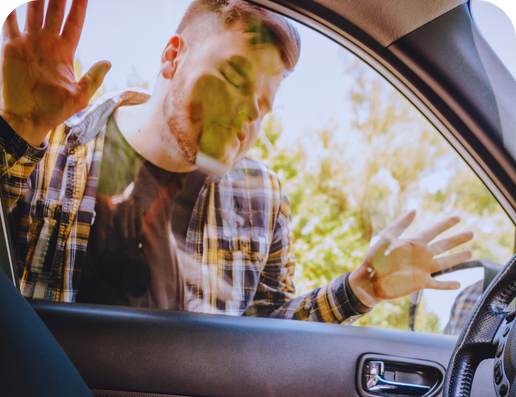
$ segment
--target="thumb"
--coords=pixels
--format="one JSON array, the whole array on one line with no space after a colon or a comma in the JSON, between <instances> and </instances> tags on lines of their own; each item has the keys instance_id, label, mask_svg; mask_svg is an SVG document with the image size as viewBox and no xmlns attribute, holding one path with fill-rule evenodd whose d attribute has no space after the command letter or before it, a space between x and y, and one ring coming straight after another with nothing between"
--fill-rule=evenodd
<instances>
[{"instance_id":1,"label":"thumb","mask_svg":"<svg viewBox=\"0 0 516 397\"><path fill-rule=\"evenodd\" d=\"M105 76L111 67L111 63L107 61L102 61L95 63L81 79L78 83L81 91L81 99L88 101L91 98L101 85L103 81Z\"/></svg>"}]
</instances>

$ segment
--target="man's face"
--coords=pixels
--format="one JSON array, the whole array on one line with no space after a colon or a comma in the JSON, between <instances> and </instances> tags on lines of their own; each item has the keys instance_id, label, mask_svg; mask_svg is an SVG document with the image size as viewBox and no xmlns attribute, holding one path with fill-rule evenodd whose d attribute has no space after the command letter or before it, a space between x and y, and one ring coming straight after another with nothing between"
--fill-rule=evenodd
<instances>
[{"instance_id":1,"label":"man's face","mask_svg":"<svg viewBox=\"0 0 516 397\"><path fill-rule=\"evenodd\" d=\"M237 23L210 36L188 49L187 55L179 62L171 83L171 89L164 101L164 113L170 130L186 159L211 173L224 173L231 169L245 154L258 138L261 122L265 114L271 110L277 90L282 80L285 70L277 49L271 44L250 47L248 34L244 33L242 25ZM178 60L182 56L179 51Z\"/></svg>"}]
</instances>

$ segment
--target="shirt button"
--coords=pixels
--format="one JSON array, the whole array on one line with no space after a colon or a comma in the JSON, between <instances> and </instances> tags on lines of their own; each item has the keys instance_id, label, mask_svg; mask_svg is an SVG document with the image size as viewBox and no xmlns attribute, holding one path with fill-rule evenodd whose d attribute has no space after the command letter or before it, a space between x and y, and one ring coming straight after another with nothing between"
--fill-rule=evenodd
<instances>
[{"instance_id":1,"label":"shirt button","mask_svg":"<svg viewBox=\"0 0 516 397\"><path fill-rule=\"evenodd\" d=\"M244 239L242 242L243 247L245 248L248 246L248 242L247 239Z\"/></svg>"}]
</instances>

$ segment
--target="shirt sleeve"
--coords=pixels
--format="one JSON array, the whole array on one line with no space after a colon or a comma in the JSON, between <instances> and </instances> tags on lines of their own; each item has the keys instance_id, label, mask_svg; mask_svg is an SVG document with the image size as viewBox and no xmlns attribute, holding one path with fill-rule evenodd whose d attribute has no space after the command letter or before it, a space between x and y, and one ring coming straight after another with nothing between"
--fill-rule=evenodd
<instances>
[{"instance_id":1,"label":"shirt sleeve","mask_svg":"<svg viewBox=\"0 0 516 397\"><path fill-rule=\"evenodd\" d=\"M371 309L361 303L354 295L347 280L349 273L341 275L327 284L301 296L295 297L295 290L293 279L295 269L290 206L286 195L282 193L280 209L276 222L268 258L261 275L260 282L252 306L246 311L246 315L320 322L352 324Z\"/></svg>"},{"instance_id":2,"label":"shirt sleeve","mask_svg":"<svg viewBox=\"0 0 516 397\"><path fill-rule=\"evenodd\" d=\"M456 298L452 307L449 320L443 331L444 334L453 335L459 335L472 312L478 300L481 296L483 292L483 280L480 280L464 289Z\"/></svg>"},{"instance_id":3,"label":"shirt sleeve","mask_svg":"<svg viewBox=\"0 0 516 397\"><path fill-rule=\"evenodd\" d=\"M48 148L48 139L46 139L42 146L37 148L32 146L16 133L4 119L0 117L0 175L5 203L9 211L11 211L19 198L29 190L29 186L28 179L38 162L42 159Z\"/></svg>"}]
</instances>

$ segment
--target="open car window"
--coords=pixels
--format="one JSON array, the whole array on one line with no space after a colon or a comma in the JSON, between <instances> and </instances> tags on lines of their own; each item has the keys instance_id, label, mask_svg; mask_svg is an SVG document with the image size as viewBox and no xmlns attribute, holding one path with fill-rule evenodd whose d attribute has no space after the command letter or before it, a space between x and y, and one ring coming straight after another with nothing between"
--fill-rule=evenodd
<instances>
[{"instance_id":1,"label":"open car window","mask_svg":"<svg viewBox=\"0 0 516 397\"><path fill-rule=\"evenodd\" d=\"M243 48L242 41L210 42L205 51L216 50L209 64L198 62L174 86L156 79L167 71L159 67L164 48L182 45L169 41L190 1L156 2L90 2L84 31L74 61L74 73L78 80L100 59L110 60L113 67L87 107L51 133L48 153L29 177L32 190L23 196L14 213L20 289L27 298L223 314L291 318L333 322L348 320L317 308L319 292L333 287L332 281L358 268L384 229L399 216L416 209L417 217L405 234L410 236L446 215L459 215L463 221L450 234L473 230L476 239L451 253L471 249L473 258L505 263L514 250L514 225L484 185L440 134L409 102L372 69L328 38L292 20L302 42L299 62L283 81L279 76L280 59L263 36L259 56ZM441 334L450 320L450 306L464 289L477 281L463 278L461 290L426 292L421 301L416 330ZM358 325L408 330L410 297L386 301L367 314L356 305L348 317ZM144 117L156 116L142 111L132 119L131 111L148 102L153 91L162 96L168 130L155 129L162 143L147 146L136 127ZM179 145L172 154L189 158L201 167L171 171L159 152L160 146ZM240 128L241 116L263 120L256 130ZM183 134L184 128L201 128L205 132L192 138ZM259 93L254 104L240 100L250 91ZM237 164L227 162L245 147L246 151ZM16 13L21 25L25 19L25 5ZM115 21L112 17L114 8L125 15ZM175 118L174 108L187 113L183 118ZM299 310L305 303L316 306L310 311ZM257 140L247 147L254 132Z\"/></svg>"}]
</instances>

